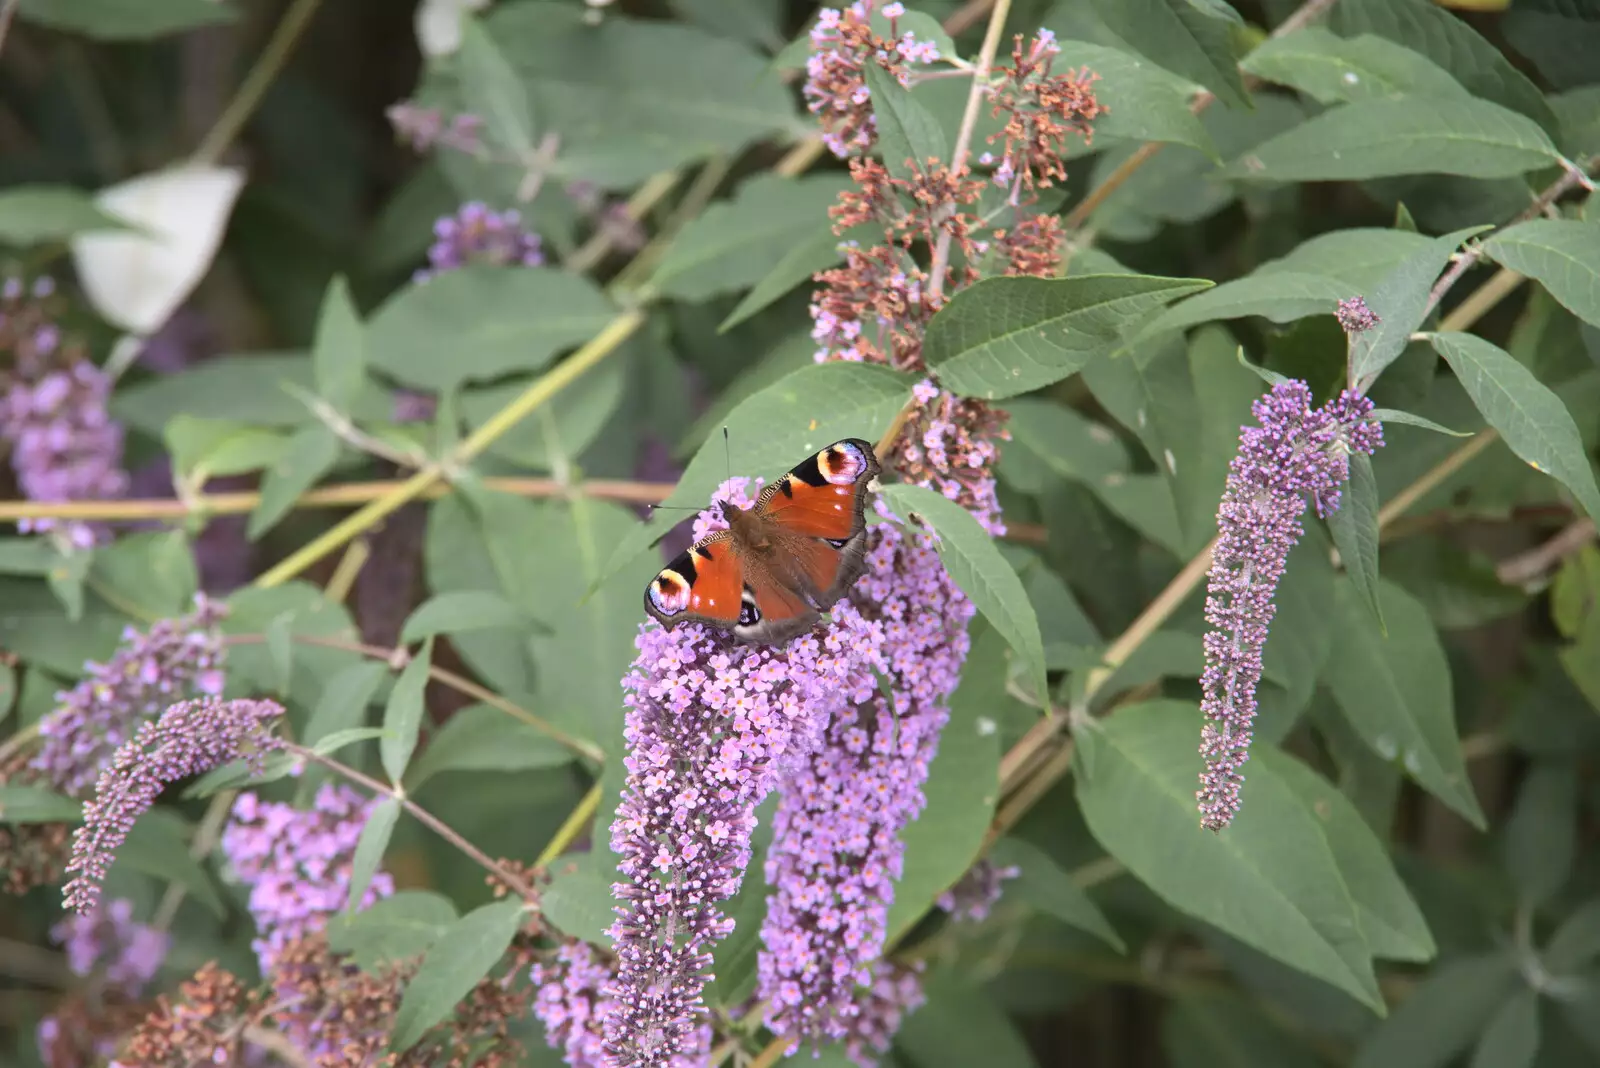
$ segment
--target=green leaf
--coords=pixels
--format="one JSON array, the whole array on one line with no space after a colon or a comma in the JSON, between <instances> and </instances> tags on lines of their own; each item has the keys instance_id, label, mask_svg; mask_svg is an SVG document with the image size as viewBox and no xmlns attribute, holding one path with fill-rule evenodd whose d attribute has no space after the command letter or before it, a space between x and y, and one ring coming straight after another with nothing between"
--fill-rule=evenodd
<instances>
[{"instance_id":1,"label":"green leaf","mask_svg":"<svg viewBox=\"0 0 1600 1068\"><path fill-rule=\"evenodd\" d=\"M352 858L349 889L344 909L347 914L356 912L387 849L402 809L402 801L393 797L385 797L373 806L361 832Z\"/></svg>"},{"instance_id":2,"label":"green leaf","mask_svg":"<svg viewBox=\"0 0 1600 1068\"><path fill-rule=\"evenodd\" d=\"M850 240L865 245L882 238L881 226L875 229L870 223L854 227L841 234L834 234L831 224L814 226L813 232L796 240L788 248L780 250L780 256L768 271L755 284L718 328L719 333L728 331L771 305L797 286L811 280L815 274L833 267L845 259L843 248Z\"/></svg>"},{"instance_id":3,"label":"green leaf","mask_svg":"<svg viewBox=\"0 0 1600 1068\"><path fill-rule=\"evenodd\" d=\"M135 821L123 845L118 848L114 868L122 865L181 887L219 918L226 916L227 909L211 878L199 860L191 854L189 840L193 830L188 822L168 809L158 807L147 811Z\"/></svg>"},{"instance_id":4,"label":"green leaf","mask_svg":"<svg viewBox=\"0 0 1600 1068\"><path fill-rule=\"evenodd\" d=\"M416 746L425 709L424 697L429 675L434 639L430 636L401 672L392 689L384 715L384 729L390 733L379 743L382 765L391 782L400 783Z\"/></svg>"},{"instance_id":5,"label":"green leaf","mask_svg":"<svg viewBox=\"0 0 1600 1068\"><path fill-rule=\"evenodd\" d=\"M67 619L58 601L43 582L3 578L0 582L0 646L29 664L42 666L64 678L75 678L82 674L85 660L105 661L120 643L122 631L129 621L125 616L110 612L91 592L86 598L86 611L80 620Z\"/></svg>"},{"instance_id":6,"label":"green leaf","mask_svg":"<svg viewBox=\"0 0 1600 1068\"><path fill-rule=\"evenodd\" d=\"M496 628L526 628L529 622L525 612L498 594L480 590L458 590L438 594L416 608L406 620L401 633L401 642L410 644L438 634L449 634Z\"/></svg>"},{"instance_id":7,"label":"green leaf","mask_svg":"<svg viewBox=\"0 0 1600 1068\"><path fill-rule=\"evenodd\" d=\"M1036 614L1018 575L1000 552L993 538L965 508L928 488L898 482L882 488L882 496L901 518L909 522L917 515L937 536L937 550L951 578L1028 666L1034 694L1046 701L1050 692L1047 681L1042 642Z\"/></svg>"},{"instance_id":8,"label":"green leaf","mask_svg":"<svg viewBox=\"0 0 1600 1068\"><path fill-rule=\"evenodd\" d=\"M935 116L889 73L875 62L867 62L863 69L876 120L877 146L885 167L893 177L911 179L924 172L930 160L947 161L950 154L943 130Z\"/></svg>"},{"instance_id":9,"label":"green leaf","mask_svg":"<svg viewBox=\"0 0 1600 1068\"><path fill-rule=\"evenodd\" d=\"M486 705L474 705L456 712L430 739L428 744L407 770L407 788L414 792L430 777L444 771L515 771L558 767L572 760L572 753L537 728L513 718L505 712Z\"/></svg>"},{"instance_id":10,"label":"green leaf","mask_svg":"<svg viewBox=\"0 0 1600 1068\"><path fill-rule=\"evenodd\" d=\"M1283 182L1357 180L1416 174L1445 174L1484 179L1512 177L1561 162L1561 155L1543 129L1531 119L1493 103L1470 97L1405 97L1362 100L1332 108L1254 147L1226 169L1233 178Z\"/></svg>"},{"instance_id":11,"label":"green leaf","mask_svg":"<svg viewBox=\"0 0 1600 1068\"><path fill-rule=\"evenodd\" d=\"M1486 241L1485 250L1489 256L1506 267L1537 280L1566 308L1592 325L1600 326L1600 222L1546 219L1534 219L1505 229Z\"/></svg>"},{"instance_id":12,"label":"green leaf","mask_svg":"<svg viewBox=\"0 0 1600 1068\"><path fill-rule=\"evenodd\" d=\"M287 438L273 431L224 420L178 415L165 428L164 436L176 470L182 479L199 483L210 477L245 473L266 468L276 463L287 445Z\"/></svg>"},{"instance_id":13,"label":"green leaf","mask_svg":"<svg viewBox=\"0 0 1600 1068\"><path fill-rule=\"evenodd\" d=\"M1463 240L1487 227L1465 228L1432 240L1428 246L1419 249L1396 267L1366 295L1366 303L1380 320L1374 327L1357 335L1350 347L1351 377L1360 391L1369 388L1382 371L1400 357L1413 333L1420 327L1426 316L1431 288Z\"/></svg>"},{"instance_id":14,"label":"green leaf","mask_svg":"<svg viewBox=\"0 0 1600 1068\"><path fill-rule=\"evenodd\" d=\"M1584 967L1600 955L1600 900L1590 900L1566 917L1555 931L1543 953L1543 963L1548 972L1555 975L1569 975Z\"/></svg>"},{"instance_id":15,"label":"green leaf","mask_svg":"<svg viewBox=\"0 0 1600 1068\"><path fill-rule=\"evenodd\" d=\"M1577 844L1578 784L1574 768L1569 763L1535 763L1521 785L1502 840L1505 868L1518 892L1520 905L1535 910L1549 903L1565 885L1571 873Z\"/></svg>"},{"instance_id":16,"label":"green leaf","mask_svg":"<svg viewBox=\"0 0 1600 1068\"><path fill-rule=\"evenodd\" d=\"M1148 315L1171 300L1210 287L1205 280L1114 274L1051 279L1016 277L985 279L961 290L929 322L922 354L942 384L960 394L994 400L1023 394L1060 380L1115 350L1123 338Z\"/></svg>"},{"instance_id":17,"label":"green leaf","mask_svg":"<svg viewBox=\"0 0 1600 1068\"><path fill-rule=\"evenodd\" d=\"M1600 521L1600 490L1577 427L1563 402L1508 353L1488 341L1465 333L1435 333L1428 338L1437 351L1446 360L1486 421L1498 431L1510 449L1531 467L1557 479L1570 490L1590 517Z\"/></svg>"},{"instance_id":18,"label":"green leaf","mask_svg":"<svg viewBox=\"0 0 1600 1068\"><path fill-rule=\"evenodd\" d=\"M1016 1026L974 979L962 979L947 972L935 972L923 981L928 1004L906 1016L894 1044L919 1068L1032 1068L1037 1063Z\"/></svg>"},{"instance_id":19,"label":"green leaf","mask_svg":"<svg viewBox=\"0 0 1600 1068\"><path fill-rule=\"evenodd\" d=\"M21 248L42 243L63 241L80 233L128 229L131 224L99 208L90 195L73 187L60 185L20 185L0 192L0 244Z\"/></svg>"},{"instance_id":20,"label":"green leaf","mask_svg":"<svg viewBox=\"0 0 1600 1068\"><path fill-rule=\"evenodd\" d=\"M1378 408L1370 412L1369 416L1381 423L1393 423L1415 426L1452 437L1464 438L1473 436L1471 432L1452 430L1422 416L1394 409Z\"/></svg>"},{"instance_id":21,"label":"green leaf","mask_svg":"<svg viewBox=\"0 0 1600 1068\"><path fill-rule=\"evenodd\" d=\"M1352 1068L1442 1068L1469 1046L1491 1014L1513 990L1517 980L1515 963L1505 951L1465 958L1442 965L1425 978L1388 1019L1371 1031L1356 1053Z\"/></svg>"},{"instance_id":22,"label":"green leaf","mask_svg":"<svg viewBox=\"0 0 1600 1068\"><path fill-rule=\"evenodd\" d=\"M0 573L11 575L44 576L55 566L60 557L59 552L47 537L0 537Z\"/></svg>"},{"instance_id":23,"label":"green leaf","mask_svg":"<svg viewBox=\"0 0 1600 1068\"><path fill-rule=\"evenodd\" d=\"M90 581L109 598L149 617L166 618L182 614L192 608L199 581L194 555L186 535L180 530L122 533L113 543L96 549L89 575Z\"/></svg>"},{"instance_id":24,"label":"green leaf","mask_svg":"<svg viewBox=\"0 0 1600 1068\"><path fill-rule=\"evenodd\" d=\"M1350 478L1343 491L1340 506L1327 520L1346 573L1363 603L1372 613L1381 634L1388 635L1378 597L1379 571L1379 533L1377 518L1379 507L1376 482L1370 458L1364 454L1351 454L1349 466Z\"/></svg>"},{"instance_id":25,"label":"green leaf","mask_svg":"<svg viewBox=\"0 0 1600 1068\"><path fill-rule=\"evenodd\" d=\"M245 355L223 355L176 374L153 376L144 381L119 384L111 405L112 415L157 438L171 421L192 412L205 412L208 416L261 426L298 427L306 422L307 412L302 396L317 393L312 360L309 355L262 352ZM362 419L385 420L392 419L392 391L365 381L349 413Z\"/></svg>"},{"instance_id":26,"label":"green leaf","mask_svg":"<svg viewBox=\"0 0 1600 1068\"><path fill-rule=\"evenodd\" d=\"M1060 869L1048 854L1022 839L1008 837L998 841L987 858L998 867L1017 867L1021 873L1006 884L1006 896L1023 902L1074 927L1091 934L1121 953L1126 951L1125 944L1096 905L1068 874Z\"/></svg>"},{"instance_id":27,"label":"green leaf","mask_svg":"<svg viewBox=\"0 0 1600 1068\"><path fill-rule=\"evenodd\" d=\"M1348 720L1369 747L1386 760L1399 762L1409 776L1480 830L1485 821L1468 779L1456 733L1450 669L1433 624L1424 608L1398 586L1381 579L1379 599L1384 619L1391 624L1385 637L1379 635L1350 580L1337 582L1333 623L1334 643L1322 676Z\"/></svg>"},{"instance_id":28,"label":"green leaf","mask_svg":"<svg viewBox=\"0 0 1600 1068\"><path fill-rule=\"evenodd\" d=\"M130 5L116 0L22 0L18 12L23 20L59 30L80 33L93 39L105 41L144 40L201 27L230 23L238 17L234 7L218 0L148 0Z\"/></svg>"},{"instance_id":29,"label":"green leaf","mask_svg":"<svg viewBox=\"0 0 1600 1068\"><path fill-rule=\"evenodd\" d=\"M385 965L423 954L456 918L456 912L449 898L431 891L408 889L379 900L360 913L338 912L328 917L326 931L329 947L335 952L349 954L354 963L365 972L372 973Z\"/></svg>"},{"instance_id":30,"label":"green leaf","mask_svg":"<svg viewBox=\"0 0 1600 1068\"><path fill-rule=\"evenodd\" d=\"M1147 325L1141 333L1142 338L1215 320L1262 316L1282 324L1313 315L1333 314L1339 301L1351 296L1351 286L1325 275L1279 270L1270 272L1260 272L1222 284L1169 308Z\"/></svg>"},{"instance_id":31,"label":"green leaf","mask_svg":"<svg viewBox=\"0 0 1600 1068\"><path fill-rule=\"evenodd\" d=\"M538 370L560 351L592 337L611 321L616 309L594 285L581 276L542 267L469 265L403 288L381 306L370 320L368 337L374 365L409 386L441 392L453 390L465 382L484 381L505 374Z\"/></svg>"},{"instance_id":32,"label":"green leaf","mask_svg":"<svg viewBox=\"0 0 1600 1068\"><path fill-rule=\"evenodd\" d=\"M0 660L0 723L8 718L16 702L18 690L15 668L10 664ZM3 818L3 803L0 803L0 818Z\"/></svg>"},{"instance_id":33,"label":"green leaf","mask_svg":"<svg viewBox=\"0 0 1600 1068\"><path fill-rule=\"evenodd\" d=\"M1253 103L1239 71L1233 44L1234 30L1241 25L1239 16L1225 4L1200 0L1092 0L1095 11L1113 33L1155 63L1208 89L1231 108L1250 109Z\"/></svg>"},{"instance_id":34,"label":"green leaf","mask_svg":"<svg viewBox=\"0 0 1600 1068\"><path fill-rule=\"evenodd\" d=\"M927 803L920 815L899 832L905 849L903 867L886 925L891 943L903 937L933 904L939 894L958 881L978 857L998 800L999 740L992 718L996 693L984 681L1004 677L1003 652L995 642L992 653L975 652L992 657L991 671L969 660L950 703L950 719L944 729L938 752L930 765L924 791Z\"/></svg>"},{"instance_id":35,"label":"green leaf","mask_svg":"<svg viewBox=\"0 0 1600 1068\"><path fill-rule=\"evenodd\" d=\"M368 707L389 672L387 665L380 660L365 660L349 665L331 678L320 695L305 728L303 738L304 744L315 746L324 739L354 729L364 721Z\"/></svg>"},{"instance_id":36,"label":"green leaf","mask_svg":"<svg viewBox=\"0 0 1600 1068\"><path fill-rule=\"evenodd\" d=\"M552 879L541 900L544 916L561 933L601 946L609 946L611 941L606 932L615 918L612 899L612 879L616 874L614 856L591 853L564 856L551 865ZM597 821L597 826L609 825Z\"/></svg>"},{"instance_id":37,"label":"green leaf","mask_svg":"<svg viewBox=\"0 0 1600 1068\"><path fill-rule=\"evenodd\" d=\"M1202 719L1192 703L1160 701L1126 707L1093 732L1093 774L1074 776L1086 823L1098 841L1159 897L1181 911L1213 925L1271 957L1333 985L1379 1013L1384 1009L1354 903L1315 815L1269 763L1253 761L1243 807L1230 826L1218 835L1199 829L1194 789L1200 764L1195 754Z\"/></svg>"},{"instance_id":38,"label":"green leaf","mask_svg":"<svg viewBox=\"0 0 1600 1068\"><path fill-rule=\"evenodd\" d=\"M804 249L820 232L834 256L823 267L830 266L840 258L834 250L840 239L832 234L828 209L850 182L836 175L817 175L801 178L764 175L741 184L732 200L715 203L682 229L651 278L651 284L667 297L699 302L715 295L743 290L781 265L798 249Z\"/></svg>"},{"instance_id":39,"label":"green leaf","mask_svg":"<svg viewBox=\"0 0 1600 1068\"><path fill-rule=\"evenodd\" d=\"M483 20L483 27L508 58L536 106L542 129L561 137L556 174L565 181L584 177L606 189L627 189L653 174L721 153L735 155L748 144L797 126L795 99L789 89L767 68L766 58L737 41L666 20L632 18L612 11L596 24L583 6L547 4L498 5Z\"/></svg>"},{"instance_id":40,"label":"green leaf","mask_svg":"<svg viewBox=\"0 0 1600 1068\"><path fill-rule=\"evenodd\" d=\"M1364 34L1350 38L1339 37L1320 27L1305 27L1282 37L1267 38L1240 63L1245 72L1275 83L1292 86L1324 104L1331 104L1412 94L1442 97L1464 97L1470 94L1450 74L1422 54L1378 36Z\"/></svg>"},{"instance_id":41,"label":"green leaf","mask_svg":"<svg viewBox=\"0 0 1600 1068\"><path fill-rule=\"evenodd\" d=\"M1373 33L1413 49L1449 72L1470 93L1531 117L1548 131L1555 128L1553 116L1540 90L1517 68L1497 46L1484 38L1456 13L1427 0L1340 0L1328 14L1329 27L1344 37Z\"/></svg>"},{"instance_id":42,"label":"green leaf","mask_svg":"<svg viewBox=\"0 0 1600 1068\"><path fill-rule=\"evenodd\" d=\"M334 466L340 456L340 441L331 429L319 423L305 426L291 435L279 454L268 469L262 482L260 500L251 514L246 533L251 540L256 540L274 526L291 511L299 497L317 484Z\"/></svg>"},{"instance_id":43,"label":"green leaf","mask_svg":"<svg viewBox=\"0 0 1600 1068\"><path fill-rule=\"evenodd\" d=\"M415 1045L427 1031L444 1020L466 994L495 967L524 921L524 902L513 898L493 902L475 909L449 925L430 945L416 974L407 985L396 1016L389 1049L400 1054Z\"/></svg>"},{"instance_id":44,"label":"green leaf","mask_svg":"<svg viewBox=\"0 0 1600 1068\"><path fill-rule=\"evenodd\" d=\"M78 822L82 817L82 802L54 792L44 787L19 784L0 784L0 823L16 824L66 822Z\"/></svg>"},{"instance_id":45,"label":"green leaf","mask_svg":"<svg viewBox=\"0 0 1600 1068\"><path fill-rule=\"evenodd\" d=\"M334 731L325 735L310 748L319 755L330 755L347 746L359 742L383 737L387 733L383 728L357 727Z\"/></svg>"},{"instance_id":46,"label":"green leaf","mask_svg":"<svg viewBox=\"0 0 1600 1068\"><path fill-rule=\"evenodd\" d=\"M441 499L431 506L424 546L425 571L429 587L437 593L468 590L491 591L521 604L519 587L511 585L497 568L498 560L490 544L522 535L516 525L490 528L460 494ZM495 689L514 700L533 691L533 671L524 633L503 630L459 633L450 642L468 665Z\"/></svg>"},{"instance_id":47,"label":"green leaf","mask_svg":"<svg viewBox=\"0 0 1600 1068\"><path fill-rule=\"evenodd\" d=\"M1414 254L1430 247L1434 239L1408 230L1371 227L1354 227L1322 233L1301 242L1285 255L1263 263L1254 270L1252 278L1283 271L1312 274L1345 282L1351 290L1365 293L1377 287L1385 276Z\"/></svg>"},{"instance_id":48,"label":"green leaf","mask_svg":"<svg viewBox=\"0 0 1600 1068\"><path fill-rule=\"evenodd\" d=\"M463 17L461 21L461 40L458 66L464 110L481 118L484 124L485 142L523 166L528 166L535 147L533 116L526 88L504 53L479 18Z\"/></svg>"},{"instance_id":49,"label":"green leaf","mask_svg":"<svg viewBox=\"0 0 1600 1068\"><path fill-rule=\"evenodd\" d=\"M316 394L337 411L347 413L359 394L365 381L365 369L367 360L365 327L353 302L347 280L339 274L330 282L321 306L311 358Z\"/></svg>"},{"instance_id":50,"label":"green leaf","mask_svg":"<svg viewBox=\"0 0 1600 1068\"><path fill-rule=\"evenodd\" d=\"M1537 1058L1540 1042L1538 993L1530 988L1522 988L1512 995L1490 1019L1471 1060L1471 1068L1530 1068Z\"/></svg>"},{"instance_id":51,"label":"green leaf","mask_svg":"<svg viewBox=\"0 0 1600 1068\"><path fill-rule=\"evenodd\" d=\"M1011 400L1005 406L1009 416L1007 423L1014 444L1002 453L1003 458L1018 450L1027 450L1042 466L1060 477L1097 487L1127 474L1131 466L1125 447L1109 428L1086 418L1075 410L1052 401L1025 397Z\"/></svg>"},{"instance_id":52,"label":"green leaf","mask_svg":"<svg viewBox=\"0 0 1600 1068\"><path fill-rule=\"evenodd\" d=\"M1425 918L1405 883L1401 879L1386 849L1349 798L1325 778L1279 749L1265 748L1254 754L1295 794L1308 813L1315 817L1356 907L1362 933L1374 958L1419 962L1431 959L1438 950Z\"/></svg>"},{"instance_id":53,"label":"green leaf","mask_svg":"<svg viewBox=\"0 0 1600 1068\"><path fill-rule=\"evenodd\" d=\"M802 367L749 397L727 414L727 453L720 433L712 436L698 449L673 492L664 502L664 506L704 508L716 486L728 477L730 461L735 475L774 479L829 444L853 436L876 442L911 396L912 377L874 364L832 362Z\"/></svg>"},{"instance_id":54,"label":"green leaf","mask_svg":"<svg viewBox=\"0 0 1600 1068\"><path fill-rule=\"evenodd\" d=\"M264 648L273 667L273 690L282 698L286 698L291 689L293 664L292 621L288 616L278 616L266 626L264 634Z\"/></svg>"}]
</instances>

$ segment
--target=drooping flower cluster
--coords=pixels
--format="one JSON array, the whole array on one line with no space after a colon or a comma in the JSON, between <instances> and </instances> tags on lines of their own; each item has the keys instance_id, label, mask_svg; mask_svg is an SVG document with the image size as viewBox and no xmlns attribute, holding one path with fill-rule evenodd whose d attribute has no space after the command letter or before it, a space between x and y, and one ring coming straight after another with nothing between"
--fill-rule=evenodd
<instances>
[{"instance_id":1,"label":"drooping flower cluster","mask_svg":"<svg viewBox=\"0 0 1600 1068\"><path fill-rule=\"evenodd\" d=\"M949 889L939 896L936 903L956 921L979 922L986 918L1001 896L1004 882L1021 875L1021 869L1015 866L1000 867L987 859L982 859Z\"/></svg>"},{"instance_id":2,"label":"drooping flower cluster","mask_svg":"<svg viewBox=\"0 0 1600 1068\"><path fill-rule=\"evenodd\" d=\"M773 888L763 929L764 950L759 957L760 988L767 1003L767 1024L774 1032L797 1037L842 1039L848 1032L855 988L871 981L870 965L880 958L903 855L899 833L925 806L923 789L968 648L967 626L975 608L950 580L938 556L926 540L885 525L868 554L867 569L824 638L825 647L848 642L865 663L855 668L864 682L881 673L894 697L893 708L875 688L832 716L822 743L785 783L766 863L766 879Z\"/></svg>"},{"instance_id":3,"label":"drooping flower cluster","mask_svg":"<svg viewBox=\"0 0 1600 1068\"><path fill-rule=\"evenodd\" d=\"M238 1065L243 1040L244 1024L258 1015L264 998L261 992L248 988L235 977L212 962L203 966L193 977L179 985L180 999L176 1002L164 994L129 1038L121 1060L112 1060L109 1068L188 1068L199 1064Z\"/></svg>"},{"instance_id":4,"label":"drooping flower cluster","mask_svg":"<svg viewBox=\"0 0 1600 1068\"><path fill-rule=\"evenodd\" d=\"M1358 296L1338 301L1336 312L1336 319L1347 334L1353 335L1373 328L1380 322L1379 318L1367 305L1363 297Z\"/></svg>"},{"instance_id":5,"label":"drooping flower cluster","mask_svg":"<svg viewBox=\"0 0 1600 1068\"><path fill-rule=\"evenodd\" d=\"M1301 519L1308 495L1322 517L1338 510L1341 486L1348 480L1351 452L1371 454L1383 444L1381 424L1368 418L1373 402L1348 391L1313 410L1311 390L1304 382L1289 380L1278 384L1251 407L1259 426L1242 428L1239 452L1232 462L1218 513L1219 535L1213 552L1205 614L1212 629L1204 639L1206 666L1201 682L1205 719L1200 749L1206 764L1197 796L1203 826L1218 832L1237 814L1243 778L1240 769L1248 758L1265 642L1275 610L1273 598L1290 552L1303 534Z\"/></svg>"},{"instance_id":6,"label":"drooping flower cluster","mask_svg":"<svg viewBox=\"0 0 1600 1068\"><path fill-rule=\"evenodd\" d=\"M259 935L252 943L264 974L270 972L279 953L290 942L311 931L322 930L330 916L344 909L349 892L355 849L375 802L348 786L325 783L318 789L311 809L298 809L286 803L261 801L252 791L239 794L220 842L233 872L250 888L249 907ZM385 871L375 871L358 907L363 909L393 892L393 878Z\"/></svg>"},{"instance_id":7,"label":"drooping flower cluster","mask_svg":"<svg viewBox=\"0 0 1600 1068\"><path fill-rule=\"evenodd\" d=\"M480 202L475 201L464 204L455 215L443 216L434 225L435 240L428 251L429 267L415 271L414 280L421 283L440 273L473 264L539 266L545 262L540 237L523 229L520 214L515 208L497 213Z\"/></svg>"},{"instance_id":8,"label":"drooping flower cluster","mask_svg":"<svg viewBox=\"0 0 1600 1068\"><path fill-rule=\"evenodd\" d=\"M811 34L813 49L807 64L807 77L802 89L810 111L818 117L825 145L839 158L870 149L875 142L876 120L865 81L864 66L874 62L904 85L911 83L908 63L932 64L940 55L934 43L918 41L913 33L900 31L899 20L905 14L903 5L897 2L884 5L878 16L887 22L888 37L878 35L872 24L876 0L858 0L845 9L822 8Z\"/></svg>"},{"instance_id":9,"label":"drooping flower cluster","mask_svg":"<svg viewBox=\"0 0 1600 1068\"><path fill-rule=\"evenodd\" d=\"M0 373L0 434L10 446L19 489L31 500L49 502L117 498L125 492L129 478L123 467L123 427L109 416L110 378L88 359L80 343L64 335L57 323L55 289L52 279L41 276L28 287L14 277L0 283L0 356L7 364ZM22 532L58 531L71 546L88 547L101 538L104 528L85 523L42 519L19 521Z\"/></svg>"},{"instance_id":10,"label":"drooping flower cluster","mask_svg":"<svg viewBox=\"0 0 1600 1068\"><path fill-rule=\"evenodd\" d=\"M667 1065L694 1046L703 1021L703 990L714 944L732 929L720 906L738 890L750 857L755 808L815 741L827 719L872 692L872 678L859 670L853 645L805 635L780 648L741 646L692 623L670 631L645 624L637 640L639 655L626 679L628 776L612 834L612 849L622 857L618 870L630 881L614 885L618 918L611 929L618 961L614 1009L605 1018L606 1049L619 1066ZM749 507L745 479L731 480L716 496ZM708 511L696 521L696 537L723 524Z\"/></svg>"},{"instance_id":11,"label":"drooping flower cluster","mask_svg":"<svg viewBox=\"0 0 1600 1068\"><path fill-rule=\"evenodd\" d=\"M872 981L867 985L857 988L854 1000L854 1011L849 1014L842 1043L847 1055L862 1068L873 1068L879 1056L887 1052L905 1017L925 1003L920 973L923 965L909 967L886 961L880 961L872 968Z\"/></svg>"},{"instance_id":12,"label":"drooping flower cluster","mask_svg":"<svg viewBox=\"0 0 1600 1068\"><path fill-rule=\"evenodd\" d=\"M65 906L87 915L94 908L115 854L138 817L150 808L165 785L243 757L258 771L266 752L281 744L267 730L285 711L275 702L241 699L226 701L210 697L174 704L157 720L143 723L133 738L121 746L99 776L93 799L85 802L83 822L74 832L72 854L66 871L78 873L64 888Z\"/></svg>"},{"instance_id":13,"label":"drooping flower cluster","mask_svg":"<svg viewBox=\"0 0 1600 1068\"><path fill-rule=\"evenodd\" d=\"M29 766L57 791L76 797L92 786L110 757L142 724L173 703L190 696L221 694L226 680L222 670L225 652L219 628L226 606L199 593L193 612L178 619L159 621L143 634L131 626L124 629L122 644L107 663L86 663L86 677L70 690L57 694L58 707L40 721L41 743Z\"/></svg>"}]
</instances>

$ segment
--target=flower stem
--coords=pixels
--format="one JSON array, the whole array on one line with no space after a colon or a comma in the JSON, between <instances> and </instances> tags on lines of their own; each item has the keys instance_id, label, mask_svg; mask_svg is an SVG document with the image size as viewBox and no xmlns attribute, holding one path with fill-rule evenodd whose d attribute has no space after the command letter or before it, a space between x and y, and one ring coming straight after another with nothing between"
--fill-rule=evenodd
<instances>
[{"instance_id":1,"label":"flower stem","mask_svg":"<svg viewBox=\"0 0 1600 1068\"><path fill-rule=\"evenodd\" d=\"M294 0L261 52L256 62L217 121L194 153L193 162L202 165L215 165L241 131L260 104L320 4L321 0Z\"/></svg>"}]
</instances>

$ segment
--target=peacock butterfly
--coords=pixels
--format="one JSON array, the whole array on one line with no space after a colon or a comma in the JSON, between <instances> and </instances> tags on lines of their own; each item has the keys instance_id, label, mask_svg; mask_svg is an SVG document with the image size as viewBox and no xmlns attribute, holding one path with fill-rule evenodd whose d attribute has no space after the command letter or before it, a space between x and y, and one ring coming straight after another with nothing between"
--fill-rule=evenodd
<instances>
[{"instance_id":1,"label":"peacock butterfly","mask_svg":"<svg viewBox=\"0 0 1600 1068\"><path fill-rule=\"evenodd\" d=\"M708 535L680 554L648 584L644 599L645 610L669 629L684 621L698 622L731 632L741 642L779 645L808 630L846 593L865 568L865 501L870 482L882 471L870 442L848 438L829 445L762 490L753 508L745 509L724 501L719 506L729 528Z\"/></svg>"}]
</instances>

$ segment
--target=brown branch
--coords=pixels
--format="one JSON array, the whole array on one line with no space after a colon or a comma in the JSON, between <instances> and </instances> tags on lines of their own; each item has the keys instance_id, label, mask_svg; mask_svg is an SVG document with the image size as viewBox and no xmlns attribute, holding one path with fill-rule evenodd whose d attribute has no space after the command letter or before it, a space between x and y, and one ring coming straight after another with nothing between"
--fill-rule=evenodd
<instances>
[{"instance_id":1,"label":"brown branch","mask_svg":"<svg viewBox=\"0 0 1600 1068\"><path fill-rule=\"evenodd\" d=\"M1498 580L1508 586L1522 587L1539 579L1567 559L1596 541L1600 534L1593 519L1586 516L1576 520L1547 541L1532 549L1502 561L1495 567Z\"/></svg>"}]
</instances>

